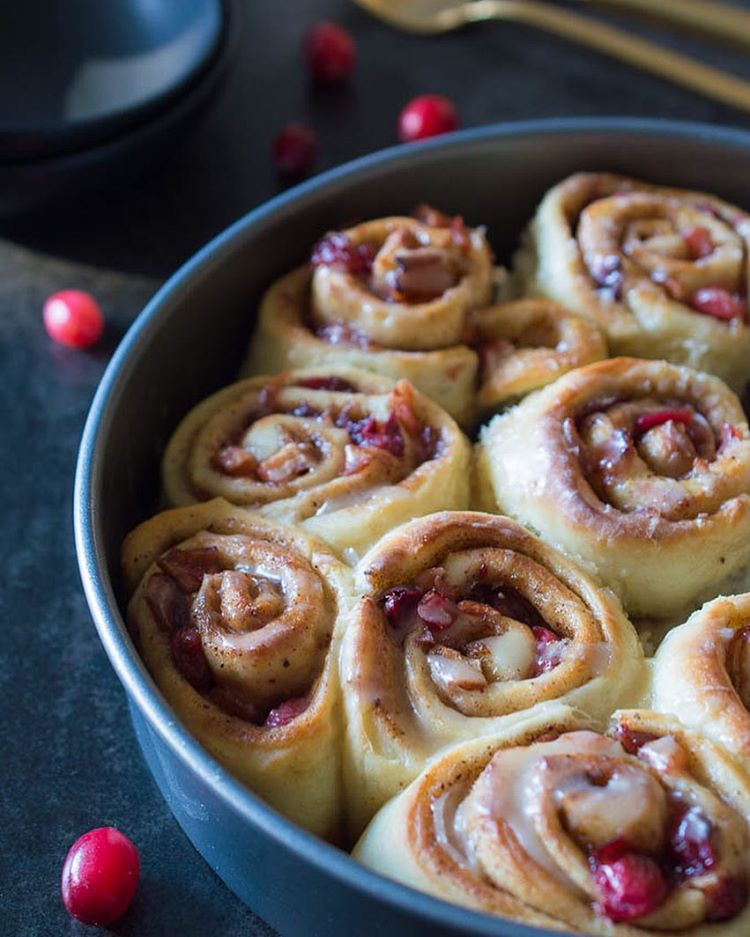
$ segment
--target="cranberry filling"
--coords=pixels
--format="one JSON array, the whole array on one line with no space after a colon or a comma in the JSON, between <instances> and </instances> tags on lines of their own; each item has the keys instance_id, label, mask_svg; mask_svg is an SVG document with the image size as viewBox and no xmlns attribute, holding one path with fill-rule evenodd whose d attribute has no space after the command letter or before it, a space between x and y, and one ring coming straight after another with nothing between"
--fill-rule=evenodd
<instances>
[{"instance_id":1,"label":"cranberry filling","mask_svg":"<svg viewBox=\"0 0 750 937\"><path fill-rule=\"evenodd\" d=\"M648 743L656 740L658 736L648 732L633 730L623 724L619 724L613 729L612 734L626 752L632 755L636 755L642 746Z\"/></svg>"},{"instance_id":2,"label":"cranberry filling","mask_svg":"<svg viewBox=\"0 0 750 937\"><path fill-rule=\"evenodd\" d=\"M638 417L634 426L634 435L637 437L644 434L649 430L670 421L679 422L689 426L693 419L694 413L690 408L675 408L671 409L666 409L653 412L645 413Z\"/></svg>"},{"instance_id":3,"label":"cranberry filling","mask_svg":"<svg viewBox=\"0 0 750 937\"><path fill-rule=\"evenodd\" d=\"M455 286L459 280L450 257L443 251L437 249L423 248L405 252L396 256L397 268L393 277L396 293L394 299L414 303L430 302Z\"/></svg>"},{"instance_id":4,"label":"cranberry filling","mask_svg":"<svg viewBox=\"0 0 750 937\"><path fill-rule=\"evenodd\" d=\"M165 574L174 580L182 591L188 593L196 591L200 588L204 575L220 573L224 568L217 547L208 547L189 550L173 549L158 559L157 564Z\"/></svg>"},{"instance_id":5,"label":"cranberry filling","mask_svg":"<svg viewBox=\"0 0 750 937\"><path fill-rule=\"evenodd\" d=\"M172 634L170 645L174 663L182 675L193 688L200 692L207 692L213 685L213 676L205 656L199 631L195 628L188 627L179 629Z\"/></svg>"},{"instance_id":6,"label":"cranberry filling","mask_svg":"<svg viewBox=\"0 0 750 937\"><path fill-rule=\"evenodd\" d=\"M562 649L558 635L550 629L544 626L532 626L531 630L536 640L536 664L532 676L536 677L549 672L558 666L562 660Z\"/></svg>"},{"instance_id":7,"label":"cranberry filling","mask_svg":"<svg viewBox=\"0 0 750 937\"><path fill-rule=\"evenodd\" d=\"M343 423L336 422L346 428L353 443L362 446L370 446L382 449L398 457L402 455L404 450L404 440L399 423L395 414L391 413L387 420L380 422L373 415L358 421L352 421L345 417Z\"/></svg>"},{"instance_id":8,"label":"cranberry filling","mask_svg":"<svg viewBox=\"0 0 750 937\"><path fill-rule=\"evenodd\" d=\"M389 623L394 628L402 627L407 619L413 615L424 593L420 589L405 587L395 587L385 592L383 607Z\"/></svg>"},{"instance_id":9,"label":"cranberry filling","mask_svg":"<svg viewBox=\"0 0 750 937\"><path fill-rule=\"evenodd\" d=\"M709 256L714 250L714 246L709 229L702 226L695 226L684 232L683 237L689 252L691 260L697 260Z\"/></svg>"},{"instance_id":10,"label":"cranberry filling","mask_svg":"<svg viewBox=\"0 0 750 937\"><path fill-rule=\"evenodd\" d=\"M689 304L696 312L712 316L723 321L730 321L734 319L744 320L747 316L748 310L748 303L743 297L720 287L705 287L698 290L691 298Z\"/></svg>"},{"instance_id":11,"label":"cranberry filling","mask_svg":"<svg viewBox=\"0 0 750 937\"><path fill-rule=\"evenodd\" d=\"M738 915L746 906L748 899L748 888L746 882L728 875L721 875L715 885L707 890L710 906L706 916L707 921L715 922L726 921Z\"/></svg>"},{"instance_id":12,"label":"cranberry filling","mask_svg":"<svg viewBox=\"0 0 750 937\"><path fill-rule=\"evenodd\" d=\"M445 629L451 625L456 617L458 610L452 600L435 589L432 589L425 593L418 603L417 614L429 626L432 631Z\"/></svg>"},{"instance_id":13,"label":"cranberry filling","mask_svg":"<svg viewBox=\"0 0 750 937\"><path fill-rule=\"evenodd\" d=\"M593 278L598 286L611 290L616 300L621 299L624 282L621 258L617 255L597 256L591 266L590 271Z\"/></svg>"},{"instance_id":14,"label":"cranberry filling","mask_svg":"<svg viewBox=\"0 0 750 937\"><path fill-rule=\"evenodd\" d=\"M669 851L676 875L680 878L688 878L703 874L716 865L716 857L711 840L713 831L711 824L699 808L679 805L671 820L669 834Z\"/></svg>"},{"instance_id":15,"label":"cranberry filling","mask_svg":"<svg viewBox=\"0 0 750 937\"><path fill-rule=\"evenodd\" d=\"M344 232L331 232L318 242L314 247L311 258L312 264L317 267L326 266L356 275L366 275L371 271L375 253L373 246L369 244L356 245Z\"/></svg>"},{"instance_id":16,"label":"cranberry filling","mask_svg":"<svg viewBox=\"0 0 750 937\"><path fill-rule=\"evenodd\" d=\"M666 898L668 887L663 872L655 860L632 849L626 841L620 839L610 843L593 852L589 859L595 885L600 895L601 908L605 915L615 922L627 922L647 915L660 906Z\"/></svg>"},{"instance_id":17,"label":"cranberry filling","mask_svg":"<svg viewBox=\"0 0 750 937\"><path fill-rule=\"evenodd\" d=\"M349 392L355 392L355 387L347 381L341 378L334 376L326 377L312 377L298 380L295 386L318 390Z\"/></svg>"},{"instance_id":18,"label":"cranberry filling","mask_svg":"<svg viewBox=\"0 0 750 937\"><path fill-rule=\"evenodd\" d=\"M413 586L398 586L386 591L383 600L383 609L391 628L402 633L421 623L424 627L417 637L418 643L433 644L436 640L436 633L451 627L461 613L471 616L482 616L482 606L489 606L504 615L527 625L532 631L536 644L536 659L530 678L549 672L562 663L563 647L559 635L546 626L536 609L522 596L510 587L502 588L475 584L465 599L461 600L458 592L444 581L444 571L431 569L422 574ZM477 577L484 578L487 574L486 564L482 564Z\"/></svg>"},{"instance_id":19,"label":"cranberry filling","mask_svg":"<svg viewBox=\"0 0 750 937\"><path fill-rule=\"evenodd\" d=\"M281 727L287 725L304 712L309 707L309 701L307 697L299 697L287 700L283 702L277 707L270 710L263 723L265 727L272 728Z\"/></svg>"},{"instance_id":20,"label":"cranberry filling","mask_svg":"<svg viewBox=\"0 0 750 937\"><path fill-rule=\"evenodd\" d=\"M174 580L165 574L154 574L150 579L146 588L145 597L146 602L159 627L168 632L187 627L189 623L189 609L185 595Z\"/></svg>"}]
</instances>

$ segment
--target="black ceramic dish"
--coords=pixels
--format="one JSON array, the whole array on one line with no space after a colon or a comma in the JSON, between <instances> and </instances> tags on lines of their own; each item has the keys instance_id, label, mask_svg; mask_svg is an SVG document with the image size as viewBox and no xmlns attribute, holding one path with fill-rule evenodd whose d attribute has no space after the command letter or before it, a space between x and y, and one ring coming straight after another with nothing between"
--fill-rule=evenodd
<instances>
[{"instance_id":1,"label":"black ceramic dish","mask_svg":"<svg viewBox=\"0 0 750 937\"><path fill-rule=\"evenodd\" d=\"M175 720L136 653L126 631L117 597L118 556L123 535L153 509L161 450L178 419L202 397L233 379L252 326L259 297L272 280L303 260L312 242L325 230L358 215L364 218L408 211L424 200L475 223L486 223L499 259L507 258L543 191L573 170L604 168L671 185L707 189L750 208L750 133L664 121L600 119L529 122L469 131L436 141L377 154L322 175L250 213L209 244L160 290L129 332L109 366L92 405L81 445L75 492L75 519L78 557L87 598L103 644L127 692L137 737L157 784L187 835L227 885L284 935L398 935L526 937L543 932L455 907L377 876L282 818L226 773Z\"/></svg>"},{"instance_id":2,"label":"black ceramic dish","mask_svg":"<svg viewBox=\"0 0 750 937\"><path fill-rule=\"evenodd\" d=\"M103 5L95 0L78 0L63 11L57 0L44 0L43 8L18 6L0 38L0 215L11 216L50 203L78 198L82 193L123 183L169 152L180 132L211 96L226 69L232 50L230 0L162 0L149 6L128 0Z\"/></svg>"}]
</instances>

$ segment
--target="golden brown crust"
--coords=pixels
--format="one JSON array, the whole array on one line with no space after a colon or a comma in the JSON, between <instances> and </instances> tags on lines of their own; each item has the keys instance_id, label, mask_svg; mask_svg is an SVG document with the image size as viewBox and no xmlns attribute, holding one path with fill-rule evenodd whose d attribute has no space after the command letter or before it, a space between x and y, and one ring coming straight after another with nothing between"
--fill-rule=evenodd
<instances>
[{"instance_id":1,"label":"golden brown crust","mask_svg":"<svg viewBox=\"0 0 750 937\"><path fill-rule=\"evenodd\" d=\"M601 324L614 354L666 359L718 375L738 391L746 381L750 342L747 305L750 256L750 215L710 194L648 185L639 181L607 173L578 173L562 181L545 195L531 227L530 245L519 259L519 268L527 278L526 289L549 297ZM727 322L706 312L698 291L718 288L740 313Z\"/></svg>"},{"instance_id":2,"label":"golden brown crust","mask_svg":"<svg viewBox=\"0 0 750 937\"><path fill-rule=\"evenodd\" d=\"M425 759L442 746L475 736L489 734L528 715L529 710L562 699L604 720L618 701L639 699L646 670L635 632L615 600L569 561L508 518L469 512L441 512L403 526L384 538L362 560L354 573L360 598L345 637L341 660L347 727L345 771L352 829L359 831L375 810L415 776Z\"/></svg>"},{"instance_id":3,"label":"golden brown crust","mask_svg":"<svg viewBox=\"0 0 750 937\"><path fill-rule=\"evenodd\" d=\"M354 245L370 244L377 251L368 282L335 266L317 265L312 284L312 308L316 321L333 325L342 323L359 330L371 341L382 346L403 350L427 350L447 347L462 343L468 311L489 303L493 288L491 253L481 229L464 229L461 242L457 243L452 228L430 226L410 217L388 217L362 223L344 232ZM454 283L435 297L424 301L409 300L408 295L396 288L393 296L381 298L382 289L387 289L392 272L398 276L399 257L429 250L439 251L454 268Z\"/></svg>"},{"instance_id":4,"label":"golden brown crust","mask_svg":"<svg viewBox=\"0 0 750 937\"><path fill-rule=\"evenodd\" d=\"M340 693L335 663L343 618L352 599L349 570L319 541L216 499L196 506L167 511L145 522L130 534L123 547L124 578L133 594L128 607L128 623L149 669L168 702L199 741L237 777L296 822L321 836L337 837L340 819Z\"/></svg>"},{"instance_id":5,"label":"golden brown crust","mask_svg":"<svg viewBox=\"0 0 750 937\"><path fill-rule=\"evenodd\" d=\"M750 553L750 434L738 399L716 378L660 362L621 358L604 361L576 370L493 421L483 434L477 460L478 488L494 492L497 509L527 523L549 541L586 560L635 614L665 616L679 610L702 592L745 563ZM673 472L669 459L684 456L688 462ZM682 413L688 429L676 425Z\"/></svg>"},{"instance_id":6,"label":"golden brown crust","mask_svg":"<svg viewBox=\"0 0 750 937\"><path fill-rule=\"evenodd\" d=\"M569 371L607 357L607 347L599 327L592 321L569 311L557 303L541 298L527 298L488 307L477 313L478 347L480 358L480 380L477 402L480 413L490 413L548 384Z\"/></svg>"},{"instance_id":7,"label":"golden brown crust","mask_svg":"<svg viewBox=\"0 0 750 937\"><path fill-rule=\"evenodd\" d=\"M430 350L405 350L398 348L386 348L368 340L364 333L356 334L339 329L326 338L326 332L318 334L310 318L310 288L312 269L307 266L292 271L271 286L261 302L256 333L252 339L242 374L252 376L295 368L330 368L351 367L368 370L392 379L405 379L441 406L462 425L468 425L474 417L474 395L477 370L477 355L474 350L460 343Z\"/></svg>"},{"instance_id":8,"label":"golden brown crust","mask_svg":"<svg viewBox=\"0 0 750 937\"><path fill-rule=\"evenodd\" d=\"M750 685L747 678L750 668L750 594L716 598L693 613L686 623L672 631L666 638L657 652L654 669L654 704L661 710L675 713L685 724L693 727L724 747L746 767L750 758Z\"/></svg>"}]
</instances>

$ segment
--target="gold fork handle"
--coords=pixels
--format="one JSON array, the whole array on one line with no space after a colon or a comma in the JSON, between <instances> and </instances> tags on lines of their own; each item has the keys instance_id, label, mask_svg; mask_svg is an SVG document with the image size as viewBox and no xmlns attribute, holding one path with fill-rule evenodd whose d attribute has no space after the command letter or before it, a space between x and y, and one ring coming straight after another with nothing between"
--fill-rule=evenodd
<instances>
[{"instance_id":1,"label":"gold fork handle","mask_svg":"<svg viewBox=\"0 0 750 937\"><path fill-rule=\"evenodd\" d=\"M477 0L460 8L465 21L481 21L495 18L522 22L584 45L740 109L750 112L750 83L734 76L652 42L578 14L537 0Z\"/></svg>"},{"instance_id":2,"label":"gold fork handle","mask_svg":"<svg viewBox=\"0 0 750 937\"><path fill-rule=\"evenodd\" d=\"M631 12L650 18L686 27L708 38L722 40L750 48L750 12L710 0L580 0L588 5L606 8L627 13Z\"/></svg>"}]
</instances>

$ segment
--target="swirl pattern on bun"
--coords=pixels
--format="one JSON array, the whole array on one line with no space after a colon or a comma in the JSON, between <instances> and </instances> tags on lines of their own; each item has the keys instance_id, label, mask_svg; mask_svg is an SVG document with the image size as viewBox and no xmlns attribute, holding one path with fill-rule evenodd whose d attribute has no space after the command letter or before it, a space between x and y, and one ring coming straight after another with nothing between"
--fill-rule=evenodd
<instances>
[{"instance_id":1,"label":"swirl pattern on bun","mask_svg":"<svg viewBox=\"0 0 750 937\"><path fill-rule=\"evenodd\" d=\"M343 620L351 601L350 570L321 542L216 499L199 505L162 512L136 528L125 541L122 560L125 578L133 594L128 607L128 623L156 683L181 720L217 760L275 807L305 828L328 838L338 837L341 811L340 695L336 662Z\"/></svg>"},{"instance_id":2,"label":"swirl pattern on bun","mask_svg":"<svg viewBox=\"0 0 750 937\"><path fill-rule=\"evenodd\" d=\"M604 328L613 353L648 358L662 358L717 375L738 391L748 378L747 362L750 358L750 322L748 316L750 256L750 215L710 194L657 186L609 173L577 173L547 192L531 225L529 246L519 259L519 267L527 276L527 289L549 296L573 311L593 319Z\"/></svg>"},{"instance_id":3,"label":"swirl pattern on bun","mask_svg":"<svg viewBox=\"0 0 750 937\"><path fill-rule=\"evenodd\" d=\"M355 856L375 870L474 909L539 924L543 915L554 919L553 929L563 927L590 934L654 935L659 934L742 935L750 924L748 904L750 785L721 749L661 714L642 711L619 711L607 735L594 731L569 710L520 724L492 741L476 740L443 753L401 794L378 814L355 849Z\"/></svg>"},{"instance_id":4,"label":"swirl pattern on bun","mask_svg":"<svg viewBox=\"0 0 750 937\"><path fill-rule=\"evenodd\" d=\"M480 357L480 368L477 407L480 414L489 414L522 398L531 392L545 386L569 371L607 357L607 347L600 329L594 322L570 312L558 304L543 298L527 298L487 307L477 314L476 320L478 333L475 344Z\"/></svg>"},{"instance_id":5,"label":"swirl pattern on bun","mask_svg":"<svg viewBox=\"0 0 750 937\"><path fill-rule=\"evenodd\" d=\"M352 828L359 832L377 808L416 776L426 758L445 745L497 731L551 701L563 700L605 720L616 704L637 700L646 670L637 636L615 599L567 559L508 518L470 512L440 512L398 527L367 553L355 571L356 588L360 596L342 646L341 668L346 718L345 780Z\"/></svg>"},{"instance_id":6,"label":"swirl pattern on bun","mask_svg":"<svg viewBox=\"0 0 750 937\"><path fill-rule=\"evenodd\" d=\"M469 347L471 315L491 301L494 289L493 259L482 229L468 229L460 218L451 218L425 206L418 217L390 217L364 222L348 230L329 233L313 248L311 265L296 269L273 284L261 303L257 333L251 344L244 374L263 374L273 370L317 366L357 366L394 378L406 378L464 425L473 419L477 353Z\"/></svg>"},{"instance_id":7,"label":"swirl pattern on bun","mask_svg":"<svg viewBox=\"0 0 750 937\"><path fill-rule=\"evenodd\" d=\"M288 372L277 376L246 379L221 390L194 408L177 428L168 445L162 463L163 486L167 502L180 506L217 496L280 521L300 525L350 557L363 551L382 534L407 518L443 508L463 508L468 504L468 442L450 417L405 381L395 384L382 377L350 368Z\"/></svg>"},{"instance_id":8,"label":"swirl pattern on bun","mask_svg":"<svg viewBox=\"0 0 750 937\"><path fill-rule=\"evenodd\" d=\"M619 594L627 610L637 615L665 617L680 610L750 559L750 434L739 400L716 378L662 362L620 358L597 363L570 373L490 423L482 434L477 463L477 490L481 503L514 517L538 532L544 539L585 560Z\"/></svg>"},{"instance_id":9,"label":"swirl pattern on bun","mask_svg":"<svg viewBox=\"0 0 750 937\"><path fill-rule=\"evenodd\" d=\"M660 646L656 655L654 670L654 702L658 709L675 713L687 725L691 726L723 746L747 768L750 757L750 594L716 598L693 613L685 624L670 632Z\"/></svg>"}]
</instances>

